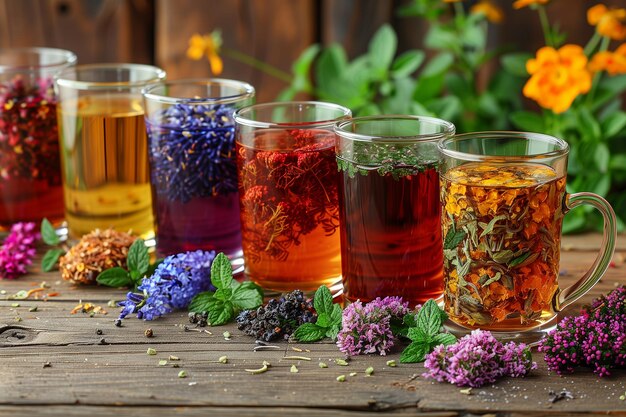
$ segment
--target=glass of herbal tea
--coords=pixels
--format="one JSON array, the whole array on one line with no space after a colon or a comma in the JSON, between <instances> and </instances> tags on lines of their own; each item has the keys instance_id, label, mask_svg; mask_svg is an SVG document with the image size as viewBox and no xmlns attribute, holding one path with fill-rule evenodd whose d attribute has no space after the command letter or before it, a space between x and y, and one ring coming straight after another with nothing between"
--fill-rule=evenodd
<instances>
[{"instance_id":1,"label":"glass of herbal tea","mask_svg":"<svg viewBox=\"0 0 626 417\"><path fill-rule=\"evenodd\" d=\"M455 127L451 123L435 118L411 116L370 116L344 121L336 124L337 144L336 152L340 177L340 203L342 271L345 298L349 303L358 300L366 302L378 297L401 296L413 306L420 304L431 298L440 299L443 291L442 262L441 208L439 202L439 155L436 142L455 133Z\"/></svg>"},{"instance_id":2,"label":"glass of herbal tea","mask_svg":"<svg viewBox=\"0 0 626 417\"><path fill-rule=\"evenodd\" d=\"M556 313L588 292L606 271L614 250L616 235L616 219L611 206L599 195L584 192L569 195L566 191L568 144L563 140L543 134L518 132L483 132L459 135L442 141L439 145L442 156L441 182L442 224L444 247L445 310L455 324L468 329L480 328L500 333L504 338L508 335L539 335L555 324ZM589 205L599 210L604 219L604 236L598 257L589 271L572 286L562 289L558 285L562 217L571 209L580 205Z\"/></svg>"},{"instance_id":3,"label":"glass of herbal tea","mask_svg":"<svg viewBox=\"0 0 626 417\"><path fill-rule=\"evenodd\" d=\"M333 286L341 281L341 258L339 232L338 178L333 123L351 117L350 110L338 105L320 102L284 102L253 105L235 112L237 135L236 143L242 231L242 240L245 263L245 276L265 288L278 291L302 290L311 292L321 285Z\"/></svg>"},{"instance_id":4,"label":"glass of herbal tea","mask_svg":"<svg viewBox=\"0 0 626 417\"><path fill-rule=\"evenodd\" d=\"M146 121L154 213L156 218L157 254L163 256L198 249L224 252L229 258L235 270L243 270L243 263L235 143L235 125L233 114L236 109L253 103L255 92L251 85L238 81L222 79L189 79L160 83L146 88L143 93L146 112Z\"/></svg>"},{"instance_id":5,"label":"glass of herbal tea","mask_svg":"<svg viewBox=\"0 0 626 417\"><path fill-rule=\"evenodd\" d=\"M13 48L0 50L0 232L8 230L14 222L31 221L38 223L45 217L56 225L60 224L64 216L57 118L57 97L53 88L53 76L58 72L75 65L77 56L69 51L50 48Z\"/></svg>"},{"instance_id":6,"label":"glass of herbal tea","mask_svg":"<svg viewBox=\"0 0 626 417\"><path fill-rule=\"evenodd\" d=\"M59 98L58 115L66 219L68 223L70 237L78 238L97 228L112 228L122 231L130 231L145 239L153 239L154 235L147 139L141 90L148 85L161 81L165 78L165 72L157 67L137 64L92 64L79 66L64 71L55 77L55 87Z\"/></svg>"}]
</instances>

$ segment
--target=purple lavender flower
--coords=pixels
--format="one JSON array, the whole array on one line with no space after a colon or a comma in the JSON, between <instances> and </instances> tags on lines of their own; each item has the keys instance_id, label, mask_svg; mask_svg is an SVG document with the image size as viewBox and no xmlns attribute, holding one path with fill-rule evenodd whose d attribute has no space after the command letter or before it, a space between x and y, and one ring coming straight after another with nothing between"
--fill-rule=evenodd
<instances>
[{"instance_id":1,"label":"purple lavender flower","mask_svg":"<svg viewBox=\"0 0 626 417\"><path fill-rule=\"evenodd\" d=\"M409 312L408 302L403 302L401 297L386 297L382 299L377 298L364 306L360 301L353 302L343 311L342 328L338 335L337 344L341 351L349 355L355 355L373 353L377 352L381 355L385 355L394 346L395 337L392 331L392 321L402 320L403 316Z\"/></svg>"},{"instance_id":2,"label":"purple lavender flower","mask_svg":"<svg viewBox=\"0 0 626 417\"><path fill-rule=\"evenodd\" d=\"M626 367L626 286L620 286L607 295L594 300L591 305L581 311L581 315L574 317L566 317L542 341L539 347L539 351L544 353L544 358L549 368L559 374L572 373L577 367L589 367L601 377L610 375L611 369Z\"/></svg>"},{"instance_id":3,"label":"purple lavender flower","mask_svg":"<svg viewBox=\"0 0 626 417\"><path fill-rule=\"evenodd\" d=\"M448 346L440 345L434 351L427 355L424 364L428 371L422 376L441 382L447 382L460 386L480 387L488 383L493 383L502 376L520 377L525 376L531 369L535 369L537 365L531 358L529 349L523 344L518 345L513 342L504 345L493 337L489 331L475 330L463 337L457 343Z\"/></svg>"},{"instance_id":4,"label":"purple lavender flower","mask_svg":"<svg viewBox=\"0 0 626 417\"><path fill-rule=\"evenodd\" d=\"M13 225L9 234L0 248L0 277L8 279L14 279L27 273L26 266L30 265L36 253L36 243L39 238L39 232L37 231L35 223L29 222L27 223L21 222Z\"/></svg>"},{"instance_id":5,"label":"purple lavender flower","mask_svg":"<svg viewBox=\"0 0 626 417\"><path fill-rule=\"evenodd\" d=\"M138 288L143 294L129 292L126 300L119 303L122 308L119 319L124 319L128 314L136 313L138 318L142 318L146 320L153 320L174 310L187 307L194 296L201 292L209 290L215 290L210 281L210 266L216 255L214 251L198 251L188 252L169 256L159 265L152 276L143 279L142 283Z\"/></svg>"}]
</instances>

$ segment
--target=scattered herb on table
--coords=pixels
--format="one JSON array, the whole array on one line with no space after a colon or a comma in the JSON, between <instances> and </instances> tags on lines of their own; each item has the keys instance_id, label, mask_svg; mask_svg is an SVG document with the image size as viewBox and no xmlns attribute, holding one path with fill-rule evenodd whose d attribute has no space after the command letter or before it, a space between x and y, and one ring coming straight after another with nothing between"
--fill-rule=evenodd
<instances>
[{"instance_id":1,"label":"scattered herb on table","mask_svg":"<svg viewBox=\"0 0 626 417\"><path fill-rule=\"evenodd\" d=\"M441 382L447 382L460 386L478 387L494 382L503 376L518 377L524 377L531 369L536 369L537 365L532 359L530 348L523 344L517 344L513 341L502 345L489 331L475 330L454 344L447 346L441 344L425 357L424 367L428 370L422 376Z\"/></svg>"},{"instance_id":2,"label":"scattered herb on table","mask_svg":"<svg viewBox=\"0 0 626 417\"><path fill-rule=\"evenodd\" d=\"M157 267L153 274L143 280L138 289L141 293L128 292L126 300L118 304L123 307L116 324L121 325L121 320L135 312L138 318L153 320L174 310L188 307L193 298L198 294L211 288L211 269L215 255L215 251L206 251L198 250L191 252L186 252L166 257Z\"/></svg>"},{"instance_id":3,"label":"scattered herb on table","mask_svg":"<svg viewBox=\"0 0 626 417\"><path fill-rule=\"evenodd\" d=\"M313 304L317 317L316 321L301 324L293 333L293 338L298 341L303 342L312 342L320 340L327 337L335 341L342 324L342 309L338 304L334 304L332 295L330 291L326 286L322 285L318 289L314 295Z\"/></svg>"},{"instance_id":4,"label":"scattered herb on table","mask_svg":"<svg viewBox=\"0 0 626 417\"><path fill-rule=\"evenodd\" d=\"M255 309L245 310L238 315L236 320L238 325L238 329L243 331L247 335L254 337L258 340L268 342L279 338L288 339L297 328L302 324L315 322L317 315L314 313L313 302L305 297L303 292L299 290L295 290L289 293L283 294L279 299L274 298L269 300L266 304Z\"/></svg>"},{"instance_id":5,"label":"scattered herb on table","mask_svg":"<svg viewBox=\"0 0 626 417\"><path fill-rule=\"evenodd\" d=\"M189 310L193 312L208 312L207 320L211 326L222 325L233 319L238 311L255 308L259 306L263 303L263 290L258 286L252 282L248 281L241 283L233 279L233 275L231 263L223 253L219 253L211 265L211 283L216 288L214 292L209 291L200 293L194 296L189 306Z\"/></svg>"},{"instance_id":6,"label":"scattered herb on table","mask_svg":"<svg viewBox=\"0 0 626 417\"><path fill-rule=\"evenodd\" d=\"M349 355L355 355L373 353L384 355L394 346L397 337L394 333L394 329L399 329L404 317L409 311L407 302L403 302L402 297L385 297L376 299L364 305L359 300L344 308L342 319L342 329L338 332L337 344L341 351Z\"/></svg>"},{"instance_id":7,"label":"scattered herb on table","mask_svg":"<svg viewBox=\"0 0 626 417\"><path fill-rule=\"evenodd\" d=\"M404 350L401 355L400 361L404 363L419 362L424 361L426 355L432 351L437 345L449 345L456 342L456 337L450 333L442 332L442 328L443 322L447 319L447 315L444 311L440 309L435 301L430 299L420 308L414 320L414 325L408 328L407 337L412 341Z\"/></svg>"},{"instance_id":8,"label":"scattered herb on table","mask_svg":"<svg viewBox=\"0 0 626 417\"><path fill-rule=\"evenodd\" d=\"M0 278L10 279L14 279L27 273L26 266L31 265L36 253L36 244L40 234L37 232L35 223L26 223L20 222L12 225L11 230L0 248Z\"/></svg>"},{"instance_id":9,"label":"scattered herb on table","mask_svg":"<svg viewBox=\"0 0 626 417\"><path fill-rule=\"evenodd\" d=\"M540 342L539 351L543 353L548 368L560 374L572 373L578 367L588 367L601 377L609 376L613 369L626 367L626 286L620 286L611 291L608 295L595 299L589 307L584 308L579 316L569 316L560 321L555 329L548 333L546 337Z\"/></svg>"}]
</instances>

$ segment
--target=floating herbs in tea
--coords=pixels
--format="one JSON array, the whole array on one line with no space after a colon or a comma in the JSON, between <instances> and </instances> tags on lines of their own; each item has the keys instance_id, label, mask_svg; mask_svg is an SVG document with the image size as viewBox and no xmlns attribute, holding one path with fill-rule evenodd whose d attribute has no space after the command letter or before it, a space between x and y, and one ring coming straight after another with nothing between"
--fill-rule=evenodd
<instances>
[{"instance_id":1,"label":"floating herbs in tea","mask_svg":"<svg viewBox=\"0 0 626 417\"><path fill-rule=\"evenodd\" d=\"M556 291L560 250L560 234L563 215L562 204L565 187L565 176L559 176L548 166L528 163L524 164L469 163L452 169L443 175L441 195L444 211L442 218L444 241L445 310L453 321L465 326L491 330L521 330L539 326L553 318L552 299Z\"/></svg>"},{"instance_id":2,"label":"floating herbs in tea","mask_svg":"<svg viewBox=\"0 0 626 417\"><path fill-rule=\"evenodd\" d=\"M246 260L246 275L263 287L284 291L296 288L311 291L324 284L331 284L340 278L340 244L337 229L339 225L337 166L334 149L334 134L325 130L311 129L266 129L257 131L253 139L246 139L253 145L244 145L239 138L237 142L243 247Z\"/></svg>"},{"instance_id":3,"label":"floating herbs in tea","mask_svg":"<svg viewBox=\"0 0 626 417\"><path fill-rule=\"evenodd\" d=\"M232 117L234 107L223 105L176 104L148 117L147 123L154 209L157 223L157 251L164 256L180 252L200 249L222 251L230 258L241 257L241 239L235 151L235 129Z\"/></svg>"}]
</instances>

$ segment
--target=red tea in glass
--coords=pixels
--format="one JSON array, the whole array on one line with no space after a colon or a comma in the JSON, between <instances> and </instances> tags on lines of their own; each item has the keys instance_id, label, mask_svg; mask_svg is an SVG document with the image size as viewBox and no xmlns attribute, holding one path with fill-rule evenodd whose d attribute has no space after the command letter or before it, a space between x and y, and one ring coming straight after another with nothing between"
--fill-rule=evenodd
<instances>
[{"instance_id":1,"label":"red tea in glass","mask_svg":"<svg viewBox=\"0 0 626 417\"><path fill-rule=\"evenodd\" d=\"M234 113L237 124L237 156L243 247L246 276L264 288L280 291L302 290L313 291L321 285L331 286L341 280L338 193L338 175L334 149L336 136L330 129L334 119L348 115L350 111L339 106L323 103L296 102L251 106ZM284 121L266 128L255 122L252 117ZM322 123L315 122L321 113ZM286 111L284 116L280 117L279 111Z\"/></svg>"},{"instance_id":2,"label":"red tea in glass","mask_svg":"<svg viewBox=\"0 0 626 417\"><path fill-rule=\"evenodd\" d=\"M358 118L338 124L336 131L339 136L337 150L338 164L341 176L340 185L342 268L344 295L349 302L359 300L367 302L377 297L401 296L413 306L427 300L440 298L443 292L441 219L440 214L438 160L435 141L442 136L453 134L454 127L449 123L435 119L402 116L398 117L382 116Z\"/></svg>"}]
</instances>

